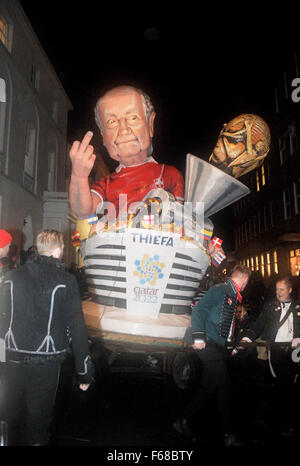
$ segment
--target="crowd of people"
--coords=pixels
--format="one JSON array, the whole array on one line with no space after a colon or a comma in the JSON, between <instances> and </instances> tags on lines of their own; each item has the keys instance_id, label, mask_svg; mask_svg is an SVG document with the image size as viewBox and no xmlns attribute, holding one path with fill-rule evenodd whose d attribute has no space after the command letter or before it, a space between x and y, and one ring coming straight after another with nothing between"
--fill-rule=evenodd
<instances>
[{"instance_id":1,"label":"crowd of people","mask_svg":"<svg viewBox=\"0 0 300 466\"><path fill-rule=\"evenodd\" d=\"M236 433L236 408L243 398L243 412L246 418L248 411L253 417L253 406L261 422L263 417L255 399L251 399L251 383L253 388L261 378L270 382L272 398L268 400L276 411L276 428L279 434L285 436L299 435L297 420L297 380L299 369L299 358L292 355L300 344L300 305L297 281L288 276L277 277L268 290L261 280L245 266L235 265L229 278L207 274L202 283L202 290L193 304L191 316L191 345L199 358L201 369L197 386L187 405L181 408L172 427L184 438L195 440L195 434L192 429L193 421L205 406L215 402L219 412L220 428L226 446L241 446L243 442ZM6 230L0 230L1 314L1 386L5 396L1 398L0 417L10 427L17 423L20 404L24 395L27 410L26 439L21 440L30 445L45 445L49 440L49 434L61 366L67 355L73 352L76 376L80 389L85 391L93 380L94 373L80 301L86 296L85 284L81 293L77 277L79 271L72 265L68 271L62 261L63 241L61 233L54 230L44 230L37 236L37 247L30 248L23 263L18 265L4 259L9 255L12 238Z\"/></svg>"},{"instance_id":2,"label":"crowd of people","mask_svg":"<svg viewBox=\"0 0 300 466\"><path fill-rule=\"evenodd\" d=\"M174 429L181 435L192 440L196 438L192 428L194 418L200 415L211 401L212 410L215 403L219 412L220 430L224 438L224 444L228 446L241 446L246 443L237 433L241 427L240 422L260 423L260 442L265 441L268 435L277 435L283 438L300 437L299 424L298 389L299 362L300 328L300 306L298 286L298 280L294 280L289 276L277 276L268 288L264 286L263 282L257 273L251 273L245 266L235 266L229 279L219 280L198 293L199 299L195 301L192 310L192 345L200 361L201 370L196 390L186 406L180 411L173 425ZM266 399L259 390L261 386L268 387ZM202 284L204 288L210 280L206 279ZM243 415L241 420L241 405Z\"/></svg>"}]
</instances>

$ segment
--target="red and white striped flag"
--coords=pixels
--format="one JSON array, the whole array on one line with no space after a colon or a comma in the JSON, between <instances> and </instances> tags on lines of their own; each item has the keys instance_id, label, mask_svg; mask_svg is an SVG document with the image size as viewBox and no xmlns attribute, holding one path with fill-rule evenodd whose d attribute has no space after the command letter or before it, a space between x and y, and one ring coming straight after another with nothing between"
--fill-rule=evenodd
<instances>
[{"instance_id":1,"label":"red and white striped flag","mask_svg":"<svg viewBox=\"0 0 300 466\"><path fill-rule=\"evenodd\" d=\"M218 267L221 263L226 257L226 255L222 253L224 252L218 251L212 256L212 261L215 266Z\"/></svg>"}]
</instances>

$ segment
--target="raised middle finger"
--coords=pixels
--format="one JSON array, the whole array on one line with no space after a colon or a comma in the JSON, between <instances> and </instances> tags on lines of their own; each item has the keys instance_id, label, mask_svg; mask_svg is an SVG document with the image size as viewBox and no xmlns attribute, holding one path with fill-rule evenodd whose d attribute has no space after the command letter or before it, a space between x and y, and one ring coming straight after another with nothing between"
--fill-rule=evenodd
<instances>
[{"instance_id":1,"label":"raised middle finger","mask_svg":"<svg viewBox=\"0 0 300 466\"><path fill-rule=\"evenodd\" d=\"M85 151L87 147L88 147L93 136L93 132L89 131L85 134L85 135L80 144L80 149L84 151Z\"/></svg>"}]
</instances>

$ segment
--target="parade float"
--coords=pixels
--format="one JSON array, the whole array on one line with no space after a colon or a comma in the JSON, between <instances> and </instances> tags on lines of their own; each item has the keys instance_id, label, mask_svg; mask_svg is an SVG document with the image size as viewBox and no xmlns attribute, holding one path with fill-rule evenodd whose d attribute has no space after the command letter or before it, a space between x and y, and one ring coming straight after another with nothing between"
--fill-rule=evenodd
<instances>
[{"instance_id":1,"label":"parade float","mask_svg":"<svg viewBox=\"0 0 300 466\"><path fill-rule=\"evenodd\" d=\"M248 114L243 114L224 125L208 163L193 154L186 155L185 194L184 203L178 203L170 193L158 188L149 192L134 211L110 224L94 218L91 226L86 220L80 234L81 240L80 248L83 257L90 299L83 301L83 311L90 338L98 340L113 352L144 351L147 355L164 354L163 362L164 370L172 370L174 359L184 347L185 336L191 320L191 302L207 269L212 263L218 266L225 256L222 249L217 247L218 238L214 238L211 216L249 194L249 188L236 179L260 165L269 151L270 137L268 126L259 116ZM215 242L212 255L210 245Z\"/></svg>"}]
</instances>

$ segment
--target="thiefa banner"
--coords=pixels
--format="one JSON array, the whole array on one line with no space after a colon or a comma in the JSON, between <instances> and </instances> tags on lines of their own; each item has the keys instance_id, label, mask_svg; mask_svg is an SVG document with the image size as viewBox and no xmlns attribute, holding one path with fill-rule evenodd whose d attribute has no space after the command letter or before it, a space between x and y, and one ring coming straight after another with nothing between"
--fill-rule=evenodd
<instances>
[{"instance_id":1,"label":"thiefa banner","mask_svg":"<svg viewBox=\"0 0 300 466\"><path fill-rule=\"evenodd\" d=\"M180 235L175 233L152 230L131 229L127 231L126 240L126 259L127 281L127 312L131 314L137 314L154 318L158 317L160 308L174 260L178 241L180 241Z\"/></svg>"}]
</instances>

